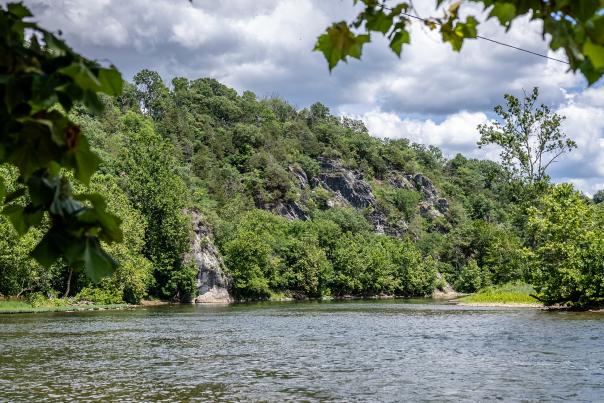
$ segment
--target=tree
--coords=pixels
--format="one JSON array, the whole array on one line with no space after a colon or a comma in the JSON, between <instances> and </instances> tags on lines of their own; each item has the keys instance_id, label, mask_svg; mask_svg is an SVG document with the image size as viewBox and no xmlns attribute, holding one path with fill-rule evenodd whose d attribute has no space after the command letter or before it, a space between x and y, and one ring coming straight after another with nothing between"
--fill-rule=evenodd
<instances>
[{"instance_id":1,"label":"tree","mask_svg":"<svg viewBox=\"0 0 604 403\"><path fill-rule=\"evenodd\" d=\"M117 264L102 248L100 242L120 241L122 237L118 218L106 211L105 200L98 194L73 194L68 176L62 173L69 171L82 183L88 184L101 159L90 150L86 137L81 133L80 127L70 120L66 113L78 102L93 112L99 112L103 107L97 93L101 92L111 95L120 94L123 79L114 67L106 68L77 54L53 34L25 19L33 15L21 3L11 3L0 8L0 117L0 163L7 162L18 168L20 188L6 195L4 180L0 176L0 202L5 202L3 212L10 220L18 234L22 237L32 227L42 227L45 214L49 217L50 224L32 254L41 265L49 267L62 256L72 266L83 266L89 277L96 280L114 270ZM19 201L27 193L30 197L25 204Z\"/></svg>"},{"instance_id":2,"label":"tree","mask_svg":"<svg viewBox=\"0 0 604 403\"><path fill-rule=\"evenodd\" d=\"M159 120L163 117L166 108L165 103L168 96L168 90L164 84L160 76L157 72L146 69L143 69L133 77L134 84L136 85L136 94L142 110L144 114L151 117L155 120Z\"/></svg>"},{"instance_id":3,"label":"tree","mask_svg":"<svg viewBox=\"0 0 604 403\"><path fill-rule=\"evenodd\" d=\"M604 189L597 191L594 195L592 199L595 204L599 204L603 202L604 202Z\"/></svg>"},{"instance_id":4,"label":"tree","mask_svg":"<svg viewBox=\"0 0 604 403\"><path fill-rule=\"evenodd\" d=\"M156 294L169 298L191 292L194 273L182 264L182 256L187 246L189 230L186 219L182 212L186 205L186 186L176 170L178 166L173 146L155 132L152 122L139 114L130 111L122 118L125 130L118 160L121 185L133 206L141 212L146 219L144 254L153 263L157 289Z\"/></svg>"},{"instance_id":5,"label":"tree","mask_svg":"<svg viewBox=\"0 0 604 403\"><path fill-rule=\"evenodd\" d=\"M546 170L561 156L577 147L576 143L560 130L560 125L564 117L551 112L550 108L542 104L538 107L536 104L539 92L536 86L530 94L525 94L522 101L510 94L505 94L506 106L498 105L494 109L501 119L493 124L484 124L477 126L482 138L478 143L480 147L490 144L498 145L501 149L500 157L503 165L513 179L517 179L532 184L547 179Z\"/></svg>"},{"instance_id":6,"label":"tree","mask_svg":"<svg viewBox=\"0 0 604 403\"><path fill-rule=\"evenodd\" d=\"M554 187L539 200L538 207L531 209L529 219L529 231L533 248L532 257L532 282L536 291L536 297L548 305L559 304L580 307L598 306L604 304L604 211L597 206L588 204L580 193L576 191L568 184L563 184Z\"/></svg>"},{"instance_id":7,"label":"tree","mask_svg":"<svg viewBox=\"0 0 604 403\"><path fill-rule=\"evenodd\" d=\"M380 34L387 38L391 50L400 57L404 45L411 42L409 27L413 18L421 20L428 28L440 31L443 42L451 43L452 49L459 52L465 39L478 37L477 28L479 24L477 18L462 11L463 5L470 3L481 3L488 12L487 19L496 18L508 31L515 19L528 14L532 20L542 21L542 34L549 42L550 49L554 50L563 49L568 59L570 67L573 71L580 70L590 84L595 83L604 73L604 0L580 1L514 0L459 0L454 2L447 8L442 8L443 16L439 18L430 17L425 19L418 18L410 0L389 6L388 0L353 0L353 4L362 3L363 9L352 22L341 21L334 23L318 38L314 50L322 52L327 60L329 69L333 69L339 61L346 61L349 56L360 60L364 44L371 42L371 33ZM444 0L435 0L437 9L443 6ZM463 21L461 15L467 15Z\"/></svg>"}]
</instances>

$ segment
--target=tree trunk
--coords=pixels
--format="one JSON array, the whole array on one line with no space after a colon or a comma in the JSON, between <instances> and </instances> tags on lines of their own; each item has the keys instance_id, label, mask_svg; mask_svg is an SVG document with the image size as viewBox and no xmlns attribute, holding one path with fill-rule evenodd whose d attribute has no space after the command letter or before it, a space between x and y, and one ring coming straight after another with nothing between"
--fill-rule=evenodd
<instances>
[{"instance_id":1,"label":"tree trunk","mask_svg":"<svg viewBox=\"0 0 604 403\"><path fill-rule=\"evenodd\" d=\"M73 270L70 266L69 270L69 274L67 279L66 290L63 296L63 298L67 298L69 294L70 290L70 286Z\"/></svg>"}]
</instances>

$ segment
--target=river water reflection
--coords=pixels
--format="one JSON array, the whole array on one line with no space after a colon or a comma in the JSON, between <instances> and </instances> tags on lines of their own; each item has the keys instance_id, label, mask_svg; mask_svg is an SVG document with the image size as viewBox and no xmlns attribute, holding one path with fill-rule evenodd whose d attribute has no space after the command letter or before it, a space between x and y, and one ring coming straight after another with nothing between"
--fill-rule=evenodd
<instances>
[{"instance_id":1,"label":"river water reflection","mask_svg":"<svg viewBox=\"0 0 604 403\"><path fill-rule=\"evenodd\" d=\"M604 313L545 312L529 309L459 307L424 301L403 301L276 303L242 304L224 307L192 306L167 306L121 311L15 315L0 315L0 401L88 400L153 401L301 401L483 401L487 400L522 401L604 401Z\"/></svg>"}]
</instances>

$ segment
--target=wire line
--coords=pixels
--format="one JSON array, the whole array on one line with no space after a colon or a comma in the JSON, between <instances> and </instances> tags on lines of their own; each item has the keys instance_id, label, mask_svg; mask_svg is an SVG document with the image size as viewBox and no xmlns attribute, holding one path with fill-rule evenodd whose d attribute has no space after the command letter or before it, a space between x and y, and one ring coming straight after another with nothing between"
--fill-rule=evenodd
<instances>
[{"instance_id":1,"label":"wire line","mask_svg":"<svg viewBox=\"0 0 604 403\"><path fill-rule=\"evenodd\" d=\"M500 45L524 52L551 60L569 65L570 63L566 61L555 58L539 53L502 42L486 37L477 34L476 38L481 39ZM405 16L419 20L423 22L427 22L431 20L401 11L400 14L405 15ZM392 10L392 9L388 7L383 7L387 9Z\"/></svg>"}]
</instances>

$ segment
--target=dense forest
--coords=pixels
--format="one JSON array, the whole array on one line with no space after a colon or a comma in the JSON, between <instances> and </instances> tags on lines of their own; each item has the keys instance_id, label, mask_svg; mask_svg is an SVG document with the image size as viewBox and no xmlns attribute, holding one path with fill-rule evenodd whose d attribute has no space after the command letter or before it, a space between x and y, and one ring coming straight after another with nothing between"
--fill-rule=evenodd
<instances>
[{"instance_id":1,"label":"dense forest","mask_svg":"<svg viewBox=\"0 0 604 403\"><path fill-rule=\"evenodd\" d=\"M142 70L119 96L102 96L102 112L93 114L81 105L70 111L70 118L79 125L102 162L88 188L74 180L74 194L105 194L108 209L122 219L123 241L105 248L120 264L116 272L95 284L83 271L60 260L47 270L28 256L42 236L42 228L33 228L20 238L6 215L0 216L0 293L6 296L70 297L107 303L125 301L135 303L146 297L184 300L196 292L197 268L182 258L190 246L191 211L198 212L212 233L232 282L232 294L239 299L262 299L281 294L298 298L355 295L423 296L450 283L459 292L472 292L490 285L522 281L534 285L537 297L547 304L598 305L604 300L604 205L599 194L592 200L567 185L552 185L544 170L528 176L505 165L487 160L469 159L459 154L450 160L436 147L413 144L406 139L383 140L372 137L361 120L335 116L320 102L300 110L278 98L260 99L249 90L240 94L213 79L174 78L168 87L155 71ZM0 167L8 193L19 189L16 170L7 165ZM23 202L32 195L19 196Z\"/></svg>"}]
</instances>

